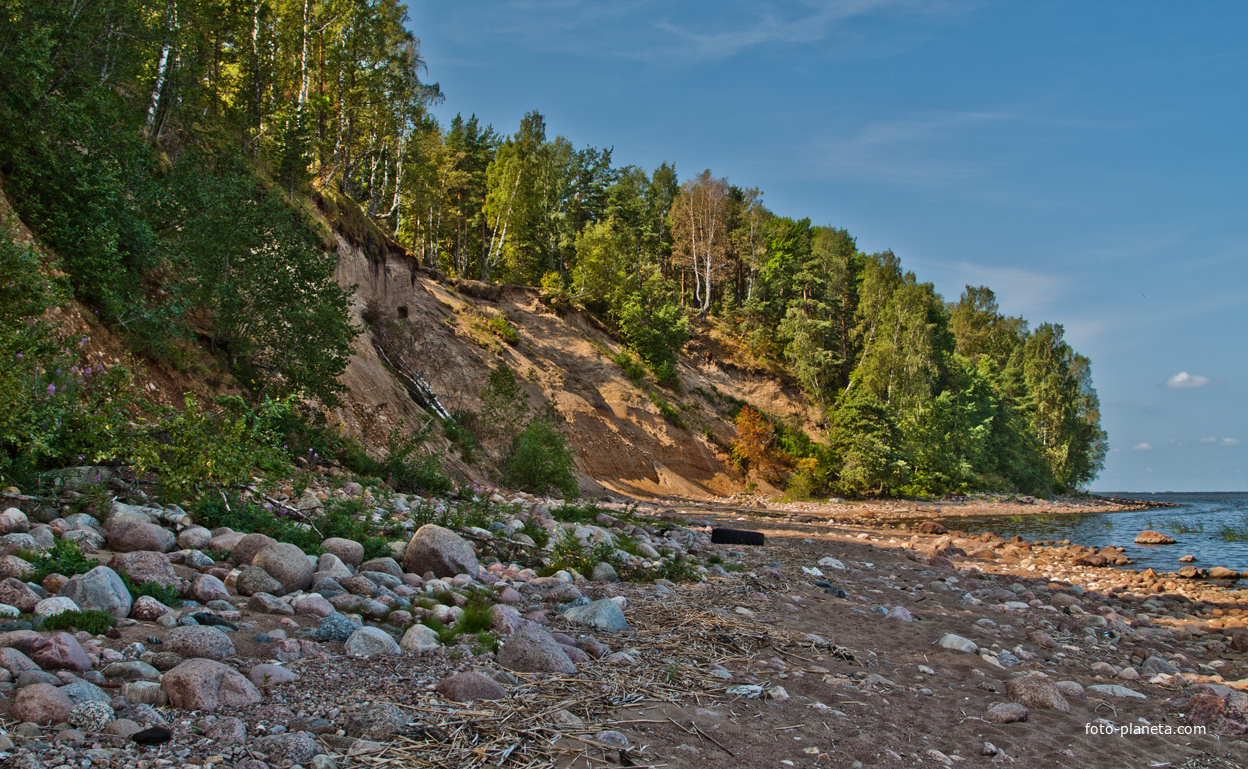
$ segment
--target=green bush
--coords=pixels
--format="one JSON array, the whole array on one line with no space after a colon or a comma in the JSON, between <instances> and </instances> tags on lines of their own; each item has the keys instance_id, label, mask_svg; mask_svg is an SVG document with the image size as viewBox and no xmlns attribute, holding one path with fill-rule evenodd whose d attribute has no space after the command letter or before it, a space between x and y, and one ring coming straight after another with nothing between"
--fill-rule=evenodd
<instances>
[{"instance_id":1,"label":"green bush","mask_svg":"<svg viewBox=\"0 0 1248 769\"><path fill-rule=\"evenodd\" d=\"M289 402L266 399L254 410L239 397L221 397L216 399L216 408L200 410L196 397L188 393L185 397L185 410L168 412L156 426L146 431L135 453L135 468L138 473L155 472L163 489L173 499L181 501L197 491L247 480L257 469L277 473L287 472L289 468L287 456L281 448L276 427L289 408Z\"/></svg>"},{"instance_id":2,"label":"green bush","mask_svg":"<svg viewBox=\"0 0 1248 769\"><path fill-rule=\"evenodd\" d=\"M640 385L644 380L646 375L645 368L631 355L627 351L623 351L617 355L613 356L612 360L619 366L624 374L636 385Z\"/></svg>"},{"instance_id":3,"label":"green bush","mask_svg":"<svg viewBox=\"0 0 1248 769\"><path fill-rule=\"evenodd\" d=\"M429 450L422 445L430 430L428 425L423 429L405 438L397 429L389 435L387 456L379 463L378 473L394 491L405 493L438 493L450 490L452 483L443 470L440 454Z\"/></svg>"},{"instance_id":4,"label":"green bush","mask_svg":"<svg viewBox=\"0 0 1248 769\"><path fill-rule=\"evenodd\" d=\"M151 597L168 607L177 608L181 600L181 592L177 587L163 585L156 582L150 582L136 583L128 576L122 573L121 578L134 599L144 596Z\"/></svg>"},{"instance_id":5,"label":"green bush","mask_svg":"<svg viewBox=\"0 0 1248 769\"><path fill-rule=\"evenodd\" d=\"M85 611L67 611L46 618L40 629L47 631L70 629L77 629L95 635L103 635L116 624L116 619L106 611L98 610L87 610Z\"/></svg>"},{"instance_id":6,"label":"green bush","mask_svg":"<svg viewBox=\"0 0 1248 769\"><path fill-rule=\"evenodd\" d=\"M554 488L566 497L575 497L579 491L574 472L573 454L564 435L546 420L533 420L515 439L511 452L504 465L504 480L510 485L535 494L543 494Z\"/></svg>"},{"instance_id":7,"label":"green bush","mask_svg":"<svg viewBox=\"0 0 1248 769\"><path fill-rule=\"evenodd\" d=\"M16 554L36 567L36 572L31 581L40 582L50 574L59 574L68 577L84 573L99 565L99 562L86 557L76 543L58 538L48 550L32 552L19 550Z\"/></svg>"},{"instance_id":8,"label":"green bush","mask_svg":"<svg viewBox=\"0 0 1248 769\"><path fill-rule=\"evenodd\" d=\"M649 396L652 402L658 409L662 417L671 424L680 429L686 429L686 425L678 410L654 392L650 392Z\"/></svg>"}]
</instances>

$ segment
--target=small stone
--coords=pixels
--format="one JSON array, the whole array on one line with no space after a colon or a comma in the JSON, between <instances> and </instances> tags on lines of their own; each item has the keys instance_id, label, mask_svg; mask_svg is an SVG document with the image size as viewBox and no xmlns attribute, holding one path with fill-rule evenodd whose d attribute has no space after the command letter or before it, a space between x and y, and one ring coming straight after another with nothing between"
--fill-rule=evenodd
<instances>
[{"instance_id":1,"label":"small stone","mask_svg":"<svg viewBox=\"0 0 1248 769\"><path fill-rule=\"evenodd\" d=\"M281 584L284 591L288 593L307 589L311 586L314 569L301 549L290 543L274 543L258 551L251 562L253 566L261 568Z\"/></svg>"},{"instance_id":2,"label":"small stone","mask_svg":"<svg viewBox=\"0 0 1248 769\"><path fill-rule=\"evenodd\" d=\"M161 685L173 706L189 710L214 710L220 707L242 707L257 704L262 700L258 689L239 672L223 664L207 659L190 659L162 676Z\"/></svg>"},{"instance_id":3,"label":"small stone","mask_svg":"<svg viewBox=\"0 0 1248 769\"><path fill-rule=\"evenodd\" d=\"M224 717L211 717L211 721L205 719L201 721L201 732L207 739L226 744L245 744L247 736L247 729L243 721L235 717L226 716Z\"/></svg>"},{"instance_id":4,"label":"small stone","mask_svg":"<svg viewBox=\"0 0 1248 769\"><path fill-rule=\"evenodd\" d=\"M111 706L98 702L84 702L74 706L69 715L68 722L74 726L92 732L100 732L115 719L114 712Z\"/></svg>"},{"instance_id":5,"label":"small stone","mask_svg":"<svg viewBox=\"0 0 1248 769\"><path fill-rule=\"evenodd\" d=\"M1070 713L1070 706L1056 686L1050 679L1038 676L1022 675L1010 679L1007 683L1007 694L1011 699L1027 708L1034 709L1051 709L1066 713Z\"/></svg>"},{"instance_id":6,"label":"small stone","mask_svg":"<svg viewBox=\"0 0 1248 769\"><path fill-rule=\"evenodd\" d=\"M1146 530L1137 535L1134 541L1135 544L1150 545L1167 545L1176 543L1175 539L1162 533L1150 530Z\"/></svg>"},{"instance_id":7,"label":"small stone","mask_svg":"<svg viewBox=\"0 0 1248 769\"><path fill-rule=\"evenodd\" d=\"M936 644L941 647L973 654L977 654L979 650L978 645L972 641L963 637L953 634L945 634Z\"/></svg>"},{"instance_id":8,"label":"small stone","mask_svg":"<svg viewBox=\"0 0 1248 769\"><path fill-rule=\"evenodd\" d=\"M448 699L457 702L468 702L482 700L498 700L508 698L507 693L498 683L486 676L475 672L467 672L444 678L435 685L435 690Z\"/></svg>"},{"instance_id":9,"label":"small stone","mask_svg":"<svg viewBox=\"0 0 1248 769\"><path fill-rule=\"evenodd\" d=\"M1023 705L1013 702L1004 702L991 705L987 711L987 717L989 721L1002 724L1026 721L1028 717L1028 711Z\"/></svg>"},{"instance_id":10,"label":"small stone","mask_svg":"<svg viewBox=\"0 0 1248 769\"><path fill-rule=\"evenodd\" d=\"M1086 692L1112 697L1123 698L1148 699L1146 695L1123 686L1115 684L1096 684L1087 687Z\"/></svg>"},{"instance_id":11,"label":"small stone","mask_svg":"<svg viewBox=\"0 0 1248 769\"><path fill-rule=\"evenodd\" d=\"M345 642L361 625L352 621L342 614L336 612L322 618L313 636L317 641L326 642Z\"/></svg>"}]
</instances>

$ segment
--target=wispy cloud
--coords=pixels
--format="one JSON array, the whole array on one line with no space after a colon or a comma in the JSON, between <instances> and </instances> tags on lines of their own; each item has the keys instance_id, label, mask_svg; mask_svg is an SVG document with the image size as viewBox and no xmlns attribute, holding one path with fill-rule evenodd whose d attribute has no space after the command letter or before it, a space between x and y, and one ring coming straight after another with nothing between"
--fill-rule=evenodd
<instances>
[{"instance_id":1,"label":"wispy cloud","mask_svg":"<svg viewBox=\"0 0 1248 769\"><path fill-rule=\"evenodd\" d=\"M1200 438L1200 442L1204 444L1217 444L1222 446L1231 447L1239 445L1241 441L1237 439L1229 437L1225 437L1220 439L1215 437Z\"/></svg>"},{"instance_id":2,"label":"wispy cloud","mask_svg":"<svg viewBox=\"0 0 1248 769\"><path fill-rule=\"evenodd\" d=\"M1208 385L1211 381L1208 377L1190 374L1186 371L1183 371L1171 377L1165 382L1164 386L1168 388L1199 388Z\"/></svg>"},{"instance_id":3,"label":"wispy cloud","mask_svg":"<svg viewBox=\"0 0 1248 769\"><path fill-rule=\"evenodd\" d=\"M464 40L474 39L504 40L533 49L550 50L602 58L663 62L666 66L721 61L752 50L778 46L808 45L826 41L856 19L880 15L937 18L961 15L982 5L982 0L776 0L769 2L721 1L710 14L705 8L690 9L657 0L616 0L607 4L596 0L497 0L462 4L442 33Z\"/></svg>"},{"instance_id":4,"label":"wispy cloud","mask_svg":"<svg viewBox=\"0 0 1248 769\"><path fill-rule=\"evenodd\" d=\"M1145 442L1141 442L1134 445L1132 448L1137 451L1147 451L1153 448L1149 443Z\"/></svg>"}]
</instances>

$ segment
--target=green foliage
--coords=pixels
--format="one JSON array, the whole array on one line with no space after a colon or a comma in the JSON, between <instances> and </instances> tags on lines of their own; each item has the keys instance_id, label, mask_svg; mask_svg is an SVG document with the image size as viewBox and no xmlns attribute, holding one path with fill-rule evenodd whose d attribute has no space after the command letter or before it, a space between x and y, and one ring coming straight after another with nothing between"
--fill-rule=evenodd
<instances>
[{"instance_id":1,"label":"green foliage","mask_svg":"<svg viewBox=\"0 0 1248 769\"><path fill-rule=\"evenodd\" d=\"M531 519L525 521L519 533L525 534L533 540L537 548L545 548L549 541L549 531Z\"/></svg>"},{"instance_id":2,"label":"green foliage","mask_svg":"<svg viewBox=\"0 0 1248 769\"><path fill-rule=\"evenodd\" d=\"M86 572L99 565L99 562L88 558L76 543L62 539L57 539L51 548L38 551L18 551L16 555L31 563L37 569L30 581L40 582L50 574L59 574L69 577Z\"/></svg>"},{"instance_id":3,"label":"green foliage","mask_svg":"<svg viewBox=\"0 0 1248 769\"><path fill-rule=\"evenodd\" d=\"M556 489L569 499L578 495L578 491L572 450L568 445L566 437L548 420L538 419L529 423L515 439L511 452L504 465L504 480L514 487L537 494L542 494Z\"/></svg>"},{"instance_id":4,"label":"green foliage","mask_svg":"<svg viewBox=\"0 0 1248 769\"><path fill-rule=\"evenodd\" d=\"M565 504L555 507L550 510L552 517L559 522L583 523L593 523L598 515L603 512L595 503L591 502L581 505Z\"/></svg>"},{"instance_id":5,"label":"green foliage","mask_svg":"<svg viewBox=\"0 0 1248 769\"><path fill-rule=\"evenodd\" d=\"M641 385L645 379L646 373L644 367L625 350L611 358L619 366L626 377L636 385Z\"/></svg>"},{"instance_id":6,"label":"green foliage","mask_svg":"<svg viewBox=\"0 0 1248 769\"><path fill-rule=\"evenodd\" d=\"M121 578L134 599L143 596L147 596L153 598L166 606L176 608L180 605L181 593L177 587L163 585L156 582L150 582L136 583L128 576L122 573Z\"/></svg>"},{"instance_id":7,"label":"green foliage","mask_svg":"<svg viewBox=\"0 0 1248 769\"><path fill-rule=\"evenodd\" d=\"M678 410L656 393L652 391L648 393L648 395L653 404L657 407L662 417L671 424L679 429L688 429Z\"/></svg>"},{"instance_id":8,"label":"green foliage","mask_svg":"<svg viewBox=\"0 0 1248 769\"><path fill-rule=\"evenodd\" d=\"M440 493L451 489L451 482L443 470L440 453L429 450L423 443L431 431L432 423L428 423L422 430L405 437L397 429L389 435L387 455L378 465L378 475L395 491L403 493Z\"/></svg>"},{"instance_id":9,"label":"green foliage","mask_svg":"<svg viewBox=\"0 0 1248 769\"><path fill-rule=\"evenodd\" d=\"M255 410L238 397L218 397L214 409L200 409L196 398L188 393L185 397L185 410L166 413L155 426L144 432L142 441L135 452L136 471L141 474L150 471L157 473L162 486L171 498L181 500L211 486L223 486L246 480L258 469L271 472L285 471L289 466L286 455L280 447L276 425L290 408L289 402L264 399Z\"/></svg>"},{"instance_id":10,"label":"green foliage","mask_svg":"<svg viewBox=\"0 0 1248 769\"><path fill-rule=\"evenodd\" d=\"M67 611L45 618L40 630L49 631L75 629L94 635L103 635L115 625L116 619L106 611L98 610L88 610L84 611Z\"/></svg>"},{"instance_id":11,"label":"green foliage","mask_svg":"<svg viewBox=\"0 0 1248 769\"><path fill-rule=\"evenodd\" d=\"M196 523L207 528L228 527L236 531L250 533L263 533L279 541L294 544L307 553L317 553L323 538L307 526L276 514L272 509L229 494L224 499L218 494L209 493L201 497L189 510Z\"/></svg>"},{"instance_id":12,"label":"green foliage","mask_svg":"<svg viewBox=\"0 0 1248 769\"><path fill-rule=\"evenodd\" d=\"M911 470L897 447L901 445L900 432L887 409L870 393L860 390L852 394L832 413L829 434L830 447L841 463L834 488L842 494L855 496L870 492L887 494L891 487L903 485Z\"/></svg>"}]
</instances>

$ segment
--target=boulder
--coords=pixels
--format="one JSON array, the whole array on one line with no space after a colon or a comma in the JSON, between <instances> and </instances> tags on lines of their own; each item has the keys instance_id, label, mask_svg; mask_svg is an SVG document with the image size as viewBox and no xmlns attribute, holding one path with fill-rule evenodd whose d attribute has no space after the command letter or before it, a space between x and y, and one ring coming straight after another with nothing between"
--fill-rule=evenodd
<instances>
[{"instance_id":1,"label":"boulder","mask_svg":"<svg viewBox=\"0 0 1248 769\"><path fill-rule=\"evenodd\" d=\"M172 533L161 526L148 522L142 522L135 520L124 520L114 524L110 530L107 541L110 548L121 553L137 551L153 551L163 553L175 549L176 539Z\"/></svg>"},{"instance_id":2,"label":"boulder","mask_svg":"<svg viewBox=\"0 0 1248 769\"><path fill-rule=\"evenodd\" d=\"M180 581L169 559L163 552L145 551L133 551L118 554L113 558L112 566L116 571L127 576L136 584L151 582L167 587L179 587Z\"/></svg>"},{"instance_id":3,"label":"boulder","mask_svg":"<svg viewBox=\"0 0 1248 769\"><path fill-rule=\"evenodd\" d=\"M249 672L248 677L257 687L264 687L294 682L297 676L289 669L279 665L269 664L255 665Z\"/></svg>"},{"instance_id":4,"label":"boulder","mask_svg":"<svg viewBox=\"0 0 1248 769\"><path fill-rule=\"evenodd\" d=\"M19 722L30 722L43 725L54 724L67 721L74 707L74 703L61 689L51 685L42 683L24 687L18 691L12 710L12 718Z\"/></svg>"},{"instance_id":5,"label":"boulder","mask_svg":"<svg viewBox=\"0 0 1248 769\"><path fill-rule=\"evenodd\" d=\"M435 690L451 701L460 702L469 702L483 700L497 700L507 698L507 693L499 684L492 679L480 673L472 672L465 672L442 679L434 686Z\"/></svg>"},{"instance_id":6,"label":"boulder","mask_svg":"<svg viewBox=\"0 0 1248 769\"><path fill-rule=\"evenodd\" d=\"M314 738L306 732L298 732L265 736L253 741L254 747L269 758L270 763L284 765L309 764L315 756L325 753Z\"/></svg>"},{"instance_id":7,"label":"boulder","mask_svg":"<svg viewBox=\"0 0 1248 769\"><path fill-rule=\"evenodd\" d=\"M276 596L282 596L287 592L281 582L272 576L267 571L257 566L249 565L242 568L235 582L235 588L240 595L249 596L259 593L265 593Z\"/></svg>"},{"instance_id":8,"label":"boulder","mask_svg":"<svg viewBox=\"0 0 1248 769\"><path fill-rule=\"evenodd\" d=\"M24 612L32 612L42 598L27 585L18 579L10 577L0 581L0 604L11 605Z\"/></svg>"},{"instance_id":9,"label":"boulder","mask_svg":"<svg viewBox=\"0 0 1248 769\"><path fill-rule=\"evenodd\" d=\"M420 574L432 572L439 577L448 577L460 574L467 574L475 577L478 572L478 564L475 552L468 542L451 530L434 524L426 524L416 531L406 548L404 554L404 568L410 572Z\"/></svg>"},{"instance_id":10,"label":"boulder","mask_svg":"<svg viewBox=\"0 0 1248 769\"><path fill-rule=\"evenodd\" d=\"M294 616L294 611L292 607L275 596L265 593L254 593L247 604L248 610L256 613L283 616Z\"/></svg>"},{"instance_id":11,"label":"boulder","mask_svg":"<svg viewBox=\"0 0 1248 769\"><path fill-rule=\"evenodd\" d=\"M212 532L201 526L188 526L178 533L176 540L178 547L187 550L201 550L207 546L212 541L213 537Z\"/></svg>"},{"instance_id":12,"label":"boulder","mask_svg":"<svg viewBox=\"0 0 1248 769\"><path fill-rule=\"evenodd\" d=\"M329 642L344 642L361 626L342 614L336 612L323 617L313 637L316 641Z\"/></svg>"},{"instance_id":13,"label":"boulder","mask_svg":"<svg viewBox=\"0 0 1248 769\"><path fill-rule=\"evenodd\" d=\"M293 544L283 543L274 543L258 551L251 562L253 566L261 568L280 583L286 593L309 589L312 583L313 567L302 550Z\"/></svg>"},{"instance_id":14,"label":"boulder","mask_svg":"<svg viewBox=\"0 0 1248 769\"><path fill-rule=\"evenodd\" d=\"M213 600L230 600L230 595L224 583L218 578L209 574L198 574L192 578L189 593L190 598L205 604Z\"/></svg>"},{"instance_id":15,"label":"boulder","mask_svg":"<svg viewBox=\"0 0 1248 769\"><path fill-rule=\"evenodd\" d=\"M31 579L37 571L36 567L28 561L15 555L0 556L0 578L12 578L23 581Z\"/></svg>"},{"instance_id":16,"label":"boulder","mask_svg":"<svg viewBox=\"0 0 1248 769\"><path fill-rule=\"evenodd\" d=\"M1208 570L1208 577L1211 579L1238 579L1242 574L1238 571L1223 567L1213 567Z\"/></svg>"},{"instance_id":17,"label":"boulder","mask_svg":"<svg viewBox=\"0 0 1248 769\"><path fill-rule=\"evenodd\" d=\"M365 626L353 632L344 645L344 654L368 658L385 655L398 655L401 651L399 644L385 631L375 627Z\"/></svg>"},{"instance_id":18,"label":"boulder","mask_svg":"<svg viewBox=\"0 0 1248 769\"><path fill-rule=\"evenodd\" d=\"M229 561L237 566L244 566L252 564L255 555L270 545L276 544L276 540L266 535L258 533L251 533L240 538L232 549Z\"/></svg>"},{"instance_id":19,"label":"boulder","mask_svg":"<svg viewBox=\"0 0 1248 769\"><path fill-rule=\"evenodd\" d=\"M378 572L388 574L399 579L403 579L404 573L403 569L395 559L388 557L383 557L370 560L360 564L358 568L358 572Z\"/></svg>"},{"instance_id":20,"label":"boulder","mask_svg":"<svg viewBox=\"0 0 1248 769\"><path fill-rule=\"evenodd\" d=\"M237 671L221 663L206 659L190 659L169 671L162 677L161 687L174 707L190 710L214 710L220 707L233 708L253 705L261 703L261 693L247 678Z\"/></svg>"},{"instance_id":21,"label":"boulder","mask_svg":"<svg viewBox=\"0 0 1248 769\"><path fill-rule=\"evenodd\" d=\"M331 603L321 595L315 594L305 594L294 599L292 607L297 615L324 617L333 614L335 610Z\"/></svg>"},{"instance_id":22,"label":"boulder","mask_svg":"<svg viewBox=\"0 0 1248 769\"><path fill-rule=\"evenodd\" d=\"M133 605L132 598L120 576L108 566L98 566L83 574L75 575L60 589L60 594L71 599L83 610L104 610L119 619L127 618Z\"/></svg>"},{"instance_id":23,"label":"boulder","mask_svg":"<svg viewBox=\"0 0 1248 769\"><path fill-rule=\"evenodd\" d=\"M1023 675L1010 679L1007 683L1007 694L1011 699L1029 709L1051 709L1066 713L1070 713L1070 706L1053 681L1044 677L1028 675Z\"/></svg>"},{"instance_id":24,"label":"boulder","mask_svg":"<svg viewBox=\"0 0 1248 769\"><path fill-rule=\"evenodd\" d=\"M123 684L120 691L121 696L134 705L148 705L154 707L162 707L168 704L168 696L161 687L160 682L143 680L145 681L131 681Z\"/></svg>"},{"instance_id":25,"label":"boulder","mask_svg":"<svg viewBox=\"0 0 1248 769\"><path fill-rule=\"evenodd\" d=\"M93 667L91 659L75 637L65 632L57 632L37 644L31 652L30 659L44 670L68 670L78 672L85 672Z\"/></svg>"},{"instance_id":26,"label":"boulder","mask_svg":"<svg viewBox=\"0 0 1248 769\"><path fill-rule=\"evenodd\" d=\"M442 646L440 638L436 632L425 625L415 624L408 629L400 641L400 648L405 651L419 653L434 650Z\"/></svg>"},{"instance_id":27,"label":"boulder","mask_svg":"<svg viewBox=\"0 0 1248 769\"><path fill-rule=\"evenodd\" d=\"M212 660L219 660L235 655L235 648L230 638L223 632L215 627L193 626L181 626L173 629L166 639L167 650L188 659L193 658L202 658Z\"/></svg>"},{"instance_id":28,"label":"boulder","mask_svg":"<svg viewBox=\"0 0 1248 769\"><path fill-rule=\"evenodd\" d=\"M606 631L622 631L627 630L629 626L623 612L617 603L609 599L601 599L582 606L569 608L563 615L565 619L580 625Z\"/></svg>"},{"instance_id":29,"label":"boulder","mask_svg":"<svg viewBox=\"0 0 1248 769\"><path fill-rule=\"evenodd\" d=\"M321 577L327 577L331 579L347 579L353 576L353 571L337 556L332 553L323 553L319 558L313 578L314 581Z\"/></svg>"},{"instance_id":30,"label":"boulder","mask_svg":"<svg viewBox=\"0 0 1248 769\"><path fill-rule=\"evenodd\" d=\"M506 639L502 650L498 653L497 660L500 665L508 669L520 672L537 672L558 673L570 675L576 673L576 667L547 630L534 623L529 623L522 627Z\"/></svg>"},{"instance_id":31,"label":"boulder","mask_svg":"<svg viewBox=\"0 0 1248 769\"><path fill-rule=\"evenodd\" d=\"M71 600L63 596L53 596L39 601L34 608L33 613L38 616L49 617L68 611L78 611L79 607Z\"/></svg>"},{"instance_id":32,"label":"boulder","mask_svg":"<svg viewBox=\"0 0 1248 769\"><path fill-rule=\"evenodd\" d=\"M945 634L937 643L938 646L949 649L973 654L977 654L979 650L978 645L972 641L963 637L953 634Z\"/></svg>"},{"instance_id":33,"label":"boulder","mask_svg":"<svg viewBox=\"0 0 1248 769\"><path fill-rule=\"evenodd\" d=\"M25 533L30 531L30 524L26 515L21 510L11 507L0 513L0 535L5 535L13 533Z\"/></svg>"},{"instance_id":34,"label":"boulder","mask_svg":"<svg viewBox=\"0 0 1248 769\"><path fill-rule=\"evenodd\" d=\"M16 648L8 647L0 647L0 669L7 671L10 675L15 677L26 671L36 671L40 670L39 666L34 662L23 652ZM34 636L37 642L43 638L35 632ZM33 651L32 647L27 648Z\"/></svg>"},{"instance_id":35,"label":"boulder","mask_svg":"<svg viewBox=\"0 0 1248 769\"><path fill-rule=\"evenodd\" d=\"M1137 535L1134 541L1135 544L1150 545L1167 545L1176 543L1175 539L1162 533L1150 530L1146 530Z\"/></svg>"},{"instance_id":36,"label":"boulder","mask_svg":"<svg viewBox=\"0 0 1248 769\"><path fill-rule=\"evenodd\" d=\"M364 548L361 543L344 538L332 537L323 541L322 546L326 553L334 555L345 564L354 567L359 567L363 560Z\"/></svg>"}]
</instances>

